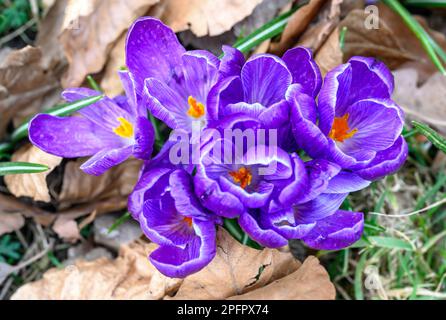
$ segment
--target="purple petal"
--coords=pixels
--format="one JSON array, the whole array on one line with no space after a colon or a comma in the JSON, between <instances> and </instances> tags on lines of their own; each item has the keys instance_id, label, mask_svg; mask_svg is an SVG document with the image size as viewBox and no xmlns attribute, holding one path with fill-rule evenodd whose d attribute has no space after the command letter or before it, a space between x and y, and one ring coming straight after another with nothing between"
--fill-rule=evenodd
<instances>
[{"instance_id":1,"label":"purple petal","mask_svg":"<svg viewBox=\"0 0 446 320\"><path fill-rule=\"evenodd\" d=\"M384 64L373 58L353 57L348 63L340 66L329 72L326 76L319 97L320 127L323 133L328 135L331 129L335 114L346 114L346 108L353 104L357 101L371 98L374 99L390 99L393 89L393 76Z\"/></svg>"},{"instance_id":2,"label":"purple petal","mask_svg":"<svg viewBox=\"0 0 446 320\"><path fill-rule=\"evenodd\" d=\"M63 118L44 114L40 114L32 119L29 126L29 138L32 143L47 153L66 158L73 158L89 156L93 155L104 149L117 148L124 146L121 138L112 132L107 131L103 129L87 119L80 117L69 117Z\"/></svg>"},{"instance_id":3,"label":"purple petal","mask_svg":"<svg viewBox=\"0 0 446 320\"><path fill-rule=\"evenodd\" d=\"M236 196L246 207L251 208L259 208L265 205L273 192L274 186L273 184L262 181L256 185L256 191L252 192L248 192L248 191L235 184L227 179L226 177L222 176L219 181L222 191L227 192L231 194Z\"/></svg>"},{"instance_id":4,"label":"purple petal","mask_svg":"<svg viewBox=\"0 0 446 320\"><path fill-rule=\"evenodd\" d=\"M296 222L301 223L311 223L329 216L335 213L340 207L348 194L346 193L344 194L323 194L319 196L313 200L309 202L295 206Z\"/></svg>"},{"instance_id":5,"label":"purple petal","mask_svg":"<svg viewBox=\"0 0 446 320\"><path fill-rule=\"evenodd\" d=\"M370 185L370 181L365 180L355 173L344 171L342 171L339 173L329 181L327 189L323 192L328 193L349 193L358 191L366 188Z\"/></svg>"},{"instance_id":6,"label":"purple petal","mask_svg":"<svg viewBox=\"0 0 446 320\"><path fill-rule=\"evenodd\" d=\"M175 246L162 246L153 252L149 258L152 263L160 272L169 277L176 278L183 278L200 270L210 263L215 256L216 252L216 233L214 224L209 222L194 221L194 228L197 236L183 248Z\"/></svg>"},{"instance_id":7,"label":"purple petal","mask_svg":"<svg viewBox=\"0 0 446 320\"><path fill-rule=\"evenodd\" d=\"M232 47L224 45L223 48L224 55L221 61L219 72L221 78L228 77L236 76L240 76L242 68L245 62L245 58L242 52Z\"/></svg>"},{"instance_id":8,"label":"purple petal","mask_svg":"<svg viewBox=\"0 0 446 320\"><path fill-rule=\"evenodd\" d=\"M390 175L396 172L403 165L406 160L408 156L408 147L406 142L401 135L396 141L393 146L385 150L378 152L375 157L366 168L357 171L355 172L364 179L371 180L371 181L379 179L387 175Z\"/></svg>"},{"instance_id":9,"label":"purple petal","mask_svg":"<svg viewBox=\"0 0 446 320\"><path fill-rule=\"evenodd\" d=\"M146 118L142 117L138 117L136 120L135 133L135 143L133 149L133 155L137 158L144 160L150 159L153 151L153 147L155 139L155 134L153 126L150 121Z\"/></svg>"},{"instance_id":10,"label":"purple petal","mask_svg":"<svg viewBox=\"0 0 446 320\"><path fill-rule=\"evenodd\" d=\"M370 151L380 151L391 147L402 132L404 122L402 113L399 107L390 100L362 100L347 108L347 112L350 116L348 121L350 129L358 129L354 136L342 142L336 143L342 151L348 155L352 155L358 160L364 160L352 152L361 150Z\"/></svg>"},{"instance_id":11,"label":"purple petal","mask_svg":"<svg viewBox=\"0 0 446 320\"><path fill-rule=\"evenodd\" d=\"M353 212L338 210L333 214L317 222L316 226L304 237L302 239L309 247L320 250L338 250L350 246L360 239L363 231L364 223L363 213L357 212Z\"/></svg>"},{"instance_id":12,"label":"purple petal","mask_svg":"<svg viewBox=\"0 0 446 320\"><path fill-rule=\"evenodd\" d=\"M189 130L191 126L191 120L187 113L188 108L187 101L183 99L180 95L164 83L154 78L150 78L145 81L145 94L147 98L148 107L151 113L157 118L164 122L168 126L173 129L182 128L185 130Z\"/></svg>"},{"instance_id":13,"label":"purple petal","mask_svg":"<svg viewBox=\"0 0 446 320\"><path fill-rule=\"evenodd\" d=\"M287 90L292 81L292 77L285 64L280 58L271 55L263 54L251 58L243 67L241 76L244 89L245 101L249 103L260 103L265 106L269 106L282 100L285 96Z\"/></svg>"},{"instance_id":14,"label":"purple petal","mask_svg":"<svg viewBox=\"0 0 446 320\"><path fill-rule=\"evenodd\" d=\"M207 100L208 94L212 86L216 83L220 61L217 57L206 51L202 50L188 51L182 56L185 81L185 90L188 96L191 96L201 103L207 104Z\"/></svg>"},{"instance_id":15,"label":"purple petal","mask_svg":"<svg viewBox=\"0 0 446 320\"><path fill-rule=\"evenodd\" d=\"M155 78L168 84L171 79L176 79L181 77L181 66L182 62L181 57L185 51L172 30L157 19L150 17L144 17L137 20L131 27L128 32L126 47L126 64L129 70L134 76L138 92L142 92L145 79L150 78Z\"/></svg>"},{"instance_id":16,"label":"purple petal","mask_svg":"<svg viewBox=\"0 0 446 320\"><path fill-rule=\"evenodd\" d=\"M128 100L128 104L132 110L127 110L135 116L146 116L147 110L145 106L142 102L140 98L140 93L137 92L134 77L129 71L119 71L119 76Z\"/></svg>"},{"instance_id":17,"label":"purple petal","mask_svg":"<svg viewBox=\"0 0 446 320\"><path fill-rule=\"evenodd\" d=\"M279 199L280 203L284 206L290 206L298 202L307 195L310 181L306 171L305 166L302 160L295 154L292 155L293 169L293 176L290 180L288 185L284 187L279 195Z\"/></svg>"},{"instance_id":18,"label":"purple petal","mask_svg":"<svg viewBox=\"0 0 446 320\"><path fill-rule=\"evenodd\" d=\"M322 82L322 77L319 68L316 63L313 59L311 50L303 47L297 47L287 51L283 56L283 60L286 64L293 77L293 83L297 83L301 85L303 89L303 92L314 98L318 95Z\"/></svg>"},{"instance_id":19,"label":"purple petal","mask_svg":"<svg viewBox=\"0 0 446 320\"><path fill-rule=\"evenodd\" d=\"M260 219L259 215L262 214L257 211L251 210L250 212L246 212L241 215L238 222L243 231L247 233L251 238L260 244L266 247L271 248L279 248L284 246L288 244L287 239L282 236L275 231L269 228L262 227L260 223Z\"/></svg>"},{"instance_id":20,"label":"purple petal","mask_svg":"<svg viewBox=\"0 0 446 320\"><path fill-rule=\"evenodd\" d=\"M240 77L236 76L237 77L232 77L224 78L218 81L212 88L209 93L207 103L207 110L209 114L209 119L215 120L219 119L219 114L223 114L226 106L231 104L235 104L244 100L244 96L242 83Z\"/></svg>"},{"instance_id":21,"label":"purple petal","mask_svg":"<svg viewBox=\"0 0 446 320\"><path fill-rule=\"evenodd\" d=\"M103 150L99 152L92 157L83 164L80 168L82 170L86 173L92 175L99 176L101 175L111 168L122 163L130 157L132 153L132 146L127 146L117 149L113 149Z\"/></svg>"}]
</instances>

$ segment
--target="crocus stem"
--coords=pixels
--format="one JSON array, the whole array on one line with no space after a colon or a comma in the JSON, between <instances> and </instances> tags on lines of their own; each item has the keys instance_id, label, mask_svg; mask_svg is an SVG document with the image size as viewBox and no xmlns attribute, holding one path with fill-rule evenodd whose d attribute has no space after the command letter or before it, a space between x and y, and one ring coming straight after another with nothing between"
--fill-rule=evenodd
<instances>
[{"instance_id":1,"label":"crocus stem","mask_svg":"<svg viewBox=\"0 0 446 320\"><path fill-rule=\"evenodd\" d=\"M404 22L420 41L425 50L434 64L439 70L443 75L446 75L446 71L437 55L435 50L431 44L429 39L426 35L427 33L419 23L399 1L395 0L382 0L386 5L394 11L402 18Z\"/></svg>"},{"instance_id":2,"label":"crocus stem","mask_svg":"<svg viewBox=\"0 0 446 320\"><path fill-rule=\"evenodd\" d=\"M241 243L243 242L244 233L241 231L236 219L224 219L224 226L229 233L237 240Z\"/></svg>"},{"instance_id":3,"label":"crocus stem","mask_svg":"<svg viewBox=\"0 0 446 320\"><path fill-rule=\"evenodd\" d=\"M126 213L116 220L113 224L108 230L108 234L112 233L115 230L120 227L123 223L131 218L131 214L128 212L126 212Z\"/></svg>"},{"instance_id":4,"label":"crocus stem","mask_svg":"<svg viewBox=\"0 0 446 320\"><path fill-rule=\"evenodd\" d=\"M90 74L89 76L88 74L87 79L87 80L89 84L92 89L99 92L103 92L103 91L99 85Z\"/></svg>"}]
</instances>

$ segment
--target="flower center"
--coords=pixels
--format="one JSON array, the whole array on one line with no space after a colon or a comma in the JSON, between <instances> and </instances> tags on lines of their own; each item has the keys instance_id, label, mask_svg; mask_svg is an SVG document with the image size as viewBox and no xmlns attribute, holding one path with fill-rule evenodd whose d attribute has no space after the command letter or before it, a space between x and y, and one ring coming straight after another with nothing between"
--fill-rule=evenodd
<instances>
[{"instance_id":1,"label":"flower center","mask_svg":"<svg viewBox=\"0 0 446 320\"><path fill-rule=\"evenodd\" d=\"M205 106L201 103L197 102L197 101L194 97L190 96L189 95L188 102L189 108L187 114L191 117L197 119L201 118L204 114L205 116Z\"/></svg>"},{"instance_id":2,"label":"flower center","mask_svg":"<svg viewBox=\"0 0 446 320\"><path fill-rule=\"evenodd\" d=\"M241 188L244 189L251 184L252 180L252 175L249 169L243 167L236 171L234 171L229 173L229 175L233 178L234 182L240 184Z\"/></svg>"},{"instance_id":3,"label":"flower center","mask_svg":"<svg viewBox=\"0 0 446 320\"><path fill-rule=\"evenodd\" d=\"M190 227L192 227L193 222L192 218L188 217L183 217L183 221Z\"/></svg>"},{"instance_id":4,"label":"flower center","mask_svg":"<svg viewBox=\"0 0 446 320\"><path fill-rule=\"evenodd\" d=\"M348 115L348 113L341 117L336 117L334 120L333 126L329 134L329 137L334 140L340 142L344 142L344 140L351 138L357 133L358 129L354 128L356 129L351 130L348 124L349 113Z\"/></svg>"},{"instance_id":5,"label":"flower center","mask_svg":"<svg viewBox=\"0 0 446 320\"><path fill-rule=\"evenodd\" d=\"M134 134L134 131L133 126L129 121L122 117L117 118L117 119L120 123L120 125L114 129L113 130L114 133L121 137L126 138L132 138Z\"/></svg>"}]
</instances>

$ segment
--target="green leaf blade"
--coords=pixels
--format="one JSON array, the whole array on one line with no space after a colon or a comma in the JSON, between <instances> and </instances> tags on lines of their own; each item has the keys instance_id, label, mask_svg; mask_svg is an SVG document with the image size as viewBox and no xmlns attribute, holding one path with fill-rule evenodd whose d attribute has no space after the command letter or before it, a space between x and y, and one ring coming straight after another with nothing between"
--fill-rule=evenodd
<instances>
[{"instance_id":1,"label":"green leaf blade","mask_svg":"<svg viewBox=\"0 0 446 320\"><path fill-rule=\"evenodd\" d=\"M1 162L0 165L0 176L3 176L17 174L25 174L40 173L45 172L49 170L49 167L40 164L20 162Z\"/></svg>"}]
</instances>

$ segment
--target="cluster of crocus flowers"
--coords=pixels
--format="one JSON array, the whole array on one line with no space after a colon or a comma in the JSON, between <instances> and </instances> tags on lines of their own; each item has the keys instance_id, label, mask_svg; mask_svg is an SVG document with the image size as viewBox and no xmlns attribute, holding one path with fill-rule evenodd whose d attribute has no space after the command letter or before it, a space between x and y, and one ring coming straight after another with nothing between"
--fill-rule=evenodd
<instances>
[{"instance_id":1,"label":"cluster of crocus flowers","mask_svg":"<svg viewBox=\"0 0 446 320\"><path fill-rule=\"evenodd\" d=\"M221 60L207 51L186 51L172 30L155 18L141 18L130 28L126 48L127 70L120 72L126 97L106 98L80 111L80 115L67 118L39 115L32 120L29 135L32 142L45 151L66 158L92 156L81 168L89 174L99 174L133 156L144 161L140 179L129 199L129 210L148 238L160 246L148 258L164 275L181 278L198 271L211 262L216 252L216 228L226 219L237 219L243 231L262 246L276 248L285 247L290 239L299 239L314 249L335 250L349 246L361 238L364 222L363 213L339 210L348 194L368 187L371 182L396 172L408 156L407 146L401 135L404 121L402 110L392 101L393 77L385 65L372 58L355 57L328 73L323 81L310 50L300 47L289 50L282 58L267 54L255 55L246 61L242 53L231 47L223 46L224 56ZM199 156L196 163L180 164L172 162L170 155L175 142L168 141L153 159L154 129L147 119L148 111L173 130L179 130L191 137L196 123L205 137L198 142ZM275 130L279 140L276 144L270 139L257 140L250 146L239 146L234 137L211 138L204 133L206 128L219 132L251 130L256 135L262 130ZM64 92L65 99L72 101L99 94L88 89L71 89ZM222 155L224 161L215 155L215 149L232 151Z\"/></svg>"}]
</instances>

